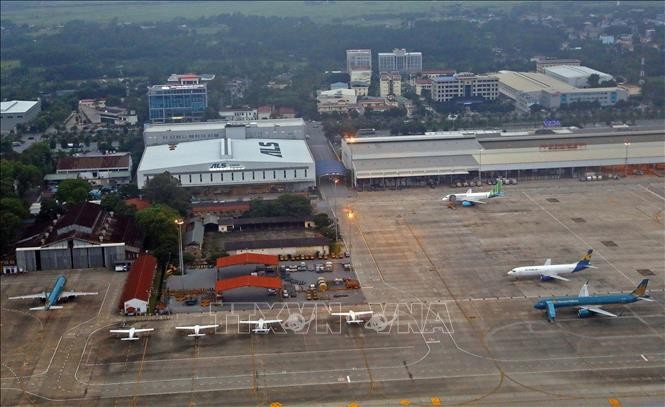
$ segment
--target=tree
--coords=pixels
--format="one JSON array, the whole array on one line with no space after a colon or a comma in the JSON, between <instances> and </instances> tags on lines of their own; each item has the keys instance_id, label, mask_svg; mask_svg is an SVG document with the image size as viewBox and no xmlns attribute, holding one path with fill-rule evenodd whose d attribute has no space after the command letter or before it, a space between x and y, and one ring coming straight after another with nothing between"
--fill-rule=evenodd
<instances>
[{"instance_id":1,"label":"tree","mask_svg":"<svg viewBox=\"0 0 665 407\"><path fill-rule=\"evenodd\" d=\"M88 201L90 190L90 186L88 182L82 179L68 179L60 182L56 195L56 199L61 203L67 202L68 203L80 203Z\"/></svg>"},{"instance_id":2,"label":"tree","mask_svg":"<svg viewBox=\"0 0 665 407\"><path fill-rule=\"evenodd\" d=\"M178 226L174 221L181 218L178 212L166 205L155 205L140 211L136 215L136 219L145 232L145 236L144 247L149 250L157 257L161 264L166 264L171 255L177 255L178 251Z\"/></svg>"},{"instance_id":3,"label":"tree","mask_svg":"<svg viewBox=\"0 0 665 407\"><path fill-rule=\"evenodd\" d=\"M276 200L270 201L265 201L262 199L253 199L250 203L250 210L243 215L245 217L262 217L285 216L308 216L312 214L312 207L308 199L302 196L293 194L281 194Z\"/></svg>"},{"instance_id":4,"label":"tree","mask_svg":"<svg viewBox=\"0 0 665 407\"><path fill-rule=\"evenodd\" d=\"M154 204L165 204L177 210L180 214L185 215L190 205L190 194L181 185L179 180L168 173L169 172L165 172L154 177L147 182L144 191L144 196Z\"/></svg>"},{"instance_id":5,"label":"tree","mask_svg":"<svg viewBox=\"0 0 665 407\"><path fill-rule=\"evenodd\" d=\"M46 174L52 172L54 167L50 148L48 143L44 142L39 142L31 145L25 150L23 152L20 157L20 161L26 164L31 164L38 168L43 174Z\"/></svg>"},{"instance_id":6,"label":"tree","mask_svg":"<svg viewBox=\"0 0 665 407\"><path fill-rule=\"evenodd\" d=\"M118 188L118 192L121 197L125 199L137 197L139 196L139 192L138 188L136 184L130 183L131 184L126 184L121 186Z\"/></svg>"},{"instance_id":7,"label":"tree","mask_svg":"<svg viewBox=\"0 0 665 407\"><path fill-rule=\"evenodd\" d=\"M7 253L15 239L18 232L21 226L22 221L20 217L13 213L8 211L0 211L0 235L3 237L0 240L0 249L2 254Z\"/></svg>"},{"instance_id":8,"label":"tree","mask_svg":"<svg viewBox=\"0 0 665 407\"><path fill-rule=\"evenodd\" d=\"M319 213L315 215L314 215L313 219L315 223L317 228L322 229L328 227L332 222L328 215L325 213Z\"/></svg>"},{"instance_id":9,"label":"tree","mask_svg":"<svg viewBox=\"0 0 665 407\"><path fill-rule=\"evenodd\" d=\"M119 193L110 193L102 196L100 204L104 210L108 211L112 211L115 213L123 215L128 215L132 216L137 212L134 206L127 205L120 195Z\"/></svg>"},{"instance_id":10,"label":"tree","mask_svg":"<svg viewBox=\"0 0 665 407\"><path fill-rule=\"evenodd\" d=\"M594 74L589 75L588 79L587 80L588 85L590 88L594 88L599 87L600 76L599 75L594 73Z\"/></svg>"},{"instance_id":11,"label":"tree","mask_svg":"<svg viewBox=\"0 0 665 407\"><path fill-rule=\"evenodd\" d=\"M61 206L53 199L45 199L41 201L40 210L38 215L38 219L43 220L52 220L57 218L57 216L63 212Z\"/></svg>"}]
</instances>

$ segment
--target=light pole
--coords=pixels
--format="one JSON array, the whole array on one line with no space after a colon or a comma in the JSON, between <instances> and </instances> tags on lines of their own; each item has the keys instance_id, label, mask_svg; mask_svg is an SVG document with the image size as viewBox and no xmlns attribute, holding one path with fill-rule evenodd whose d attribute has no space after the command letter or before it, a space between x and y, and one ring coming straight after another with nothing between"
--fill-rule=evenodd
<instances>
[{"instance_id":1,"label":"light pole","mask_svg":"<svg viewBox=\"0 0 665 407\"><path fill-rule=\"evenodd\" d=\"M625 153L624 172L624 177L628 176L627 175L628 149L631 144L626 138L626 141L624 142L625 148Z\"/></svg>"},{"instance_id":2,"label":"light pole","mask_svg":"<svg viewBox=\"0 0 665 407\"><path fill-rule=\"evenodd\" d=\"M483 148L481 147L479 151L480 156L479 163L479 179L481 186L482 184L482 156Z\"/></svg>"},{"instance_id":3,"label":"light pole","mask_svg":"<svg viewBox=\"0 0 665 407\"><path fill-rule=\"evenodd\" d=\"M339 223L337 213L337 196L336 187L338 182L339 182L338 178L334 178L334 205L333 212L335 223L336 238L336 242L340 241L339 240Z\"/></svg>"},{"instance_id":4,"label":"light pole","mask_svg":"<svg viewBox=\"0 0 665 407\"><path fill-rule=\"evenodd\" d=\"M178 238L179 260L179 267L181 272L181 276L184 276L184 265L183 261L182 242L182 236L181 227L184 223L185 222L181 219L177 219L174 221L178 228L178 234L179 240Z\"/></svg>"}]
</instances>

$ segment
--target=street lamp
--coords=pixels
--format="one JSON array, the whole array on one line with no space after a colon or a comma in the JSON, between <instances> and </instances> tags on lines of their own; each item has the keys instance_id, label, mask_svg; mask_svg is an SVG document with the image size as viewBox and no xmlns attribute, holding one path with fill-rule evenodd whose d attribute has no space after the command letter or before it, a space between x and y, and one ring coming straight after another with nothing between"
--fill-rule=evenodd
<instances>
[{"instance_id":1,"label":"street lamp","mask_svg":"<svg viewBox=\"0 0 665 407\"><path fill-rule=\"evenodd\" d=\"M181 219L176 219L174 221L178 228L178 237L179 237L178 241L179 255L179 267L181 271L181 275L184 275L184 265L183 261L182 242L182 236L181 227L184 223L185 222Z\"/></svg>"},{"instance_id":2,"label":"street lamp","mask_svg":"<svg viewBox=\"0 0 665 407\"><path fill-rule=\"evenodd\" d=\"M627 169L628 153L628 149L631 144L626 138L626 141L624 142L625 148L625 153L624 172L624 177L628 176L627 175Z\"/></svg>"},{"instance_id":3,"label":"street lamp","mask_svg":"<svg viewBox=\"0 0 665 407\"><path fill-rule=\"evenodd\" d=\"M479 179L481 186L482 184L482 153L484 149L481 147L479 151L480 156L479 163Z\"/></svg>"},{"instance_id":4,"label":"street lamp","mask_svg":"<svg viewBox=\"0 0 665 407\"><path fill-rule=\"evenodd\" d=\"M334 178L334 205L333 212L335 223L336 238L336 242L339 241L339 223L337 213L337 196L336 187L339 180L338 178Z\"/></svg>"}]
</instances>

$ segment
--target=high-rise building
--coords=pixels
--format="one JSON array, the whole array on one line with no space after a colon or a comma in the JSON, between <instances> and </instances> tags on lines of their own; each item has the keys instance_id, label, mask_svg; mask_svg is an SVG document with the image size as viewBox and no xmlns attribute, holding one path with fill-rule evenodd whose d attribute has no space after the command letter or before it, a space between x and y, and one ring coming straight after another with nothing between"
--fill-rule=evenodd
<instances>
[{"instance_id":1,"label":"high-rise building","mask_svg":"<svg viewBox=\"0 0 665 407\"><path fill-rule=\"evenodd\" d=\"M397 96L401 96L401 76L396 72L392 73L382 73L380 76L380 96L385 98L391 95Z\"/></svg>"},{"instance_id":2,"label":"high-rise building","mask_svg":"<svg viewBox=\"0 0 665 407\"><path fill-rule=\"evenodd\" d=\"M186 122L202 120L207 106L207 84L200 82L212 80L215 75L206 75L186 74L182 75L174 74L169 77L167 84L150 86L148 90L149 116L151 122L156 123L181 122Z\"/></svg>"},{"instance_id":3,"label":"high-rise building","mask_svg":"<svg viewBox=\"0 0 665 407\"><path fill-rule=\"evenodd\" d=\"M431 96L434 101L443 102L459 97L464 98L482 97L486 99L493 100L499 96L499 80L496 76L484 75L477 75L467 72L463 72L448 76L441 76L433 79L432 82Z\"/></svg>"},{"instance_id":4,"label":"high-rise building","mask_svg":"<svg viewBox=\"0 0 665 407\"><path fill-rule=\"evenodd\" d=\"M379 53L378 56L379 72L398 72L401 74L413 74L422 72L422 52L408 52L404 49L394 49L393 52L387 53Z\"/></svg>"},{"instance_id":5,"label":"high-rise building","mask_svg":"<svg viewBox=\"0 0 665 407\"><path fill-rule=\"evenodd\" d=\"M347 71L350 75L354 71L372 71L372 65L371 49L353 49L346 51L347 61Z\"/></svg>"}]
</instances>

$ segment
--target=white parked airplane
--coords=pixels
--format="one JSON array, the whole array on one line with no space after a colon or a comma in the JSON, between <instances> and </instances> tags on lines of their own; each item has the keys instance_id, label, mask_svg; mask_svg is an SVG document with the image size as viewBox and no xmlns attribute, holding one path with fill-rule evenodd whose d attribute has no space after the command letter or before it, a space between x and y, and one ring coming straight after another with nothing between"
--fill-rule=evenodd
<instances>
[{"instance_id":1,"label":"white parked airplane","mask_svg":"<svg viewBox=\"0 0 665 407\"><path fill-rule=\"evenodd\" d=\"M369 311L355 312L351 310L349 312L343 313L331 313L331 315L336 316L345 316L347 325L348 324L360 324L366 322L362 319L358 319L359 316L372 315L374 311Z\"/></svg>"},{"instance_id":2,"label":"white parked airplane","mask_svg":"<svg viewBox=\"0 0 665 407\"><path fill-rule=\"evenodd\" d=\"M507 273L509 276L520 277L525 277L540 276L541 281L545 281L555 279L564 281L568 281L570 280L560 276L560 274L570 274L589 268L597 268L590 265L593 249L589 249L582 259L576 263L552 265L551 263L551 259L548 258L542 266L534 266L518 267L513 269Z\"/></svg>"},{"instance_id":3,"label":"white parked airplane","mask_svg":"<svg viewBox=\"0 0 665 407\"><path fill-rule=\"evenodd\" d=\"M143 328L141 329L133 328L134 327L127 329L113 329L108 332L113 333L125 333L129 335L130 336L121 338L122 341L133 340L138 340L139 338L135 336L136 333L140 333L145 332L154 331L154 328Z\"/></svg>"},{"instance_id":4,"label":"white parked airplane","mask_svg":"<svg viewBox=\"0 0 665 407\"><path fill-rule=\"evenodd\" d=\"M257 326L251 331L255 333L267 334L271 329L269 325L275 323L281 323L283 320L264 320L263 318L259 318L259 320L253 321L254 320L239 321L240 324L256 325Z\"/></svg>"},{"instance_id":5,"label":"white parked airplane","mask_svg":"<svg viewBox=\"0 0 665 407\"><path fill-rule=\"evenodd\" d=\"M177 327L174 329L179 330L187 330L194 331L194 333L190 334L186 335L190 337L195 337L206 336L206 334L204 333L200 333L201 330L206 329L210 329L215 328L219 326L219 324L214 324L216 325L201 325L187 326Z\"/></svg>"},{"instance_id":6,"label":"white parked airplane","mask_svg":"<svg viewBox=\"0 0 665 407\"><path fill-rule=\"evenodd\" d=\"M474 193L471 188L465 193L453 194L449 194L442 198L442 201L446 201L453 204L459 202L461 202L464 207L472 206L476 204L486 204L487 202L481 199L488 199L503 195L502 188L502 181L499 180L495 186L488 192L478 192Z\"/></svg>"}]
</instances>

